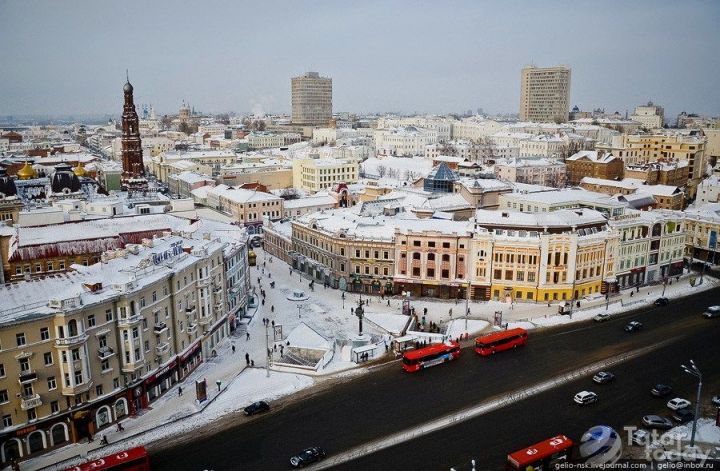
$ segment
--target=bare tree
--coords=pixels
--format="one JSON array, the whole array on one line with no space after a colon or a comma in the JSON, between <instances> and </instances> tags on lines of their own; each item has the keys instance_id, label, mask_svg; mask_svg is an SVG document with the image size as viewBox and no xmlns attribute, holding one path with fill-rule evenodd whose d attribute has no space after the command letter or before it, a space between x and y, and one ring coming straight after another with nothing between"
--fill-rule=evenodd
<instances>
[{"instance_id":1,"label":"bare tree","mask_svg":"<svg viewBox=\"0 0 720 471\"><path fill-rule=\"evenodd\" d=\"M161 120L160 122L162 129L167 130L168 128L169 130L172 125L172 120L168 115L164 115Z\"/></svg>"},{"instance_id":2,"label":"bare tree","mask_svg":"<svg viewBox=\"0 0 720 471\"><path fill-rule=\"evenodd\" d=\"M285 200L292 200L299 199L300 195L297 189L293 188L288 188L284 190L280 193L280 197Z\"/></svg>"},{"instance_id":3,"label":"bare tree","mask_svg":"<svg viewBox=\"0 0 720 471\"><path fill-rule=\"evenodd\" d=\"M387 167L383 165L378 165L377 167L377 171L378 175L382 178L387 174Z\"/></svg>"},{"instance_id":4,"label":"bare tree","mask_svg":"<svg viewBox=\"0 0 720 471\"><path fill-rule=\"evenodd\" d=\"M216 116L216 122L227 125L230 123L230 119L228 114L227 113L223 113Z\"/></svg>"}]
</instances>

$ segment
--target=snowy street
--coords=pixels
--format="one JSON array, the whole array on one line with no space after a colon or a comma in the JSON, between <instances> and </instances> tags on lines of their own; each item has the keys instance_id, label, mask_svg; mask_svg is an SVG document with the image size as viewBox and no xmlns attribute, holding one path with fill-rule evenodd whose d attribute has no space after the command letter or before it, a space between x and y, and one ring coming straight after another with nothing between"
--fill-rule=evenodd
<instances>
[{"instance_id":1,"label":"snowy street","mask_svg":"<svg viewBox=\"0 0 720 471\"><path fill-rule=\"evenodd\" d=\"M262 250L257 249L257 267L250 267L252 285L258 299L262 301L261 290L266 290L265 303L260 302L251 320L245 319L247 333L243 325L217 348L218 356L202 363L188 379L179 385L184 390L181 396L176 385L140 415L123 421L124 431L118 433L113 426L98 433L94 442L72 444L22 463L22 470L39 469L50 464L78 456L94 457L113 451L172 437L224 418L229 419L255 400L273 400L330 380L337 371L357 368L338 347L330 363L315 376L273 371L266 378L266 331L270 333L272 324L282 327L283 340L297 326L304 323L333 343L344 344L358 331L358 319L349 311L358 304L359 295L346 292L344 301L340 291L316 285L314 291L309 290L309 280L289 268L287 264L271 258ZM604 298L581 302L581 307L571 316L557 315L557 305L516 303L512 305L498 302L469 302L469 319L461 315L465 308L464 302L430 299L410 300L420 320L427 308L426 322L440 325L441 331L454 338L491 329L495 311L502 311L502 322L514 326L535 328L588 319L600 312L616 313L651 303L663 293L662 285L642 288L631 296L629 289L611 300L607 306ZM395 297L390 299L363 295L365 314L364 331L382 339L399 333L405 318L400 316L402 299ZM665 288L665 294L673 304L675 298L717 286L718 280L706 276L702 285L691 287L684 277ZM195 399L194 381L204 379L208 382L208 400L199 405ZM286 298L300 288L308 295L307 301L295 302ZM274 342L270 337L268 341L275 360L279 359L282 341ZM111 444L102 448L98 440L105 434ZM270 288L270 281L275 281L275 288ZM267 328L264 324L263 318L269 319ZM367 369L361 368L355 371L360 374ZM247 364L246 353L252 366Z\"/></svg>"}]
</instances>

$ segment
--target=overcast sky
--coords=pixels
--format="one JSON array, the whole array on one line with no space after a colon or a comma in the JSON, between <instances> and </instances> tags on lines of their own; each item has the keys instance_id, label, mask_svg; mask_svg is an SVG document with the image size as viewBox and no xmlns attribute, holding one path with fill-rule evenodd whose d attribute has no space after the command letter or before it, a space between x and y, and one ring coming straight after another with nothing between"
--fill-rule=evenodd
<instances>
[{"instance_id":1,"label":"overcast sky","mask_svg":"<svg viewBox=\"0 0 720 471\"><path fill-rule=\"evenodd\" d=\"M720 116L720 1L519 1L513 2L449 1L226 1L14 1L0 0L0 114L120 114L126 67L135 88L136 103L152 103L159 113L176 112L183 98L200 110L211 112L241 111L290 112L290 77L311 69L333 78L333 111L388 111L441 113L481 108L490 113L518 112L520 69L527 63L543 66L566 64L572 67L571 102L586 110L596 107L623 112L651 99L673 115L682 110Z\"/></svg>"}]
</instances>

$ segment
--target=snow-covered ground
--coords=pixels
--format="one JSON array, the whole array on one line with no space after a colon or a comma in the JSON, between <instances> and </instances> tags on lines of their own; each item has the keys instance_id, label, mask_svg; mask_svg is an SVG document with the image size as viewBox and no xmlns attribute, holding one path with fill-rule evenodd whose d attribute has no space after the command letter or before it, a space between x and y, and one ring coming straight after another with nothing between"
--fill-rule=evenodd
<instances>
[{"instance_id":1,"label":"snow-covered ground","mask_svg":"<svg viewBox=\"0 0 720 471\"><path fill-rule=\"evenodd\" d=\"M397 180L413 180L418 178L427 176L432 169L432 159L417 156L409 158L387 156L371 157L364 161L361 165L363 171L368 175L381 176L388 175Z\"/></svg>"}]
</instances>

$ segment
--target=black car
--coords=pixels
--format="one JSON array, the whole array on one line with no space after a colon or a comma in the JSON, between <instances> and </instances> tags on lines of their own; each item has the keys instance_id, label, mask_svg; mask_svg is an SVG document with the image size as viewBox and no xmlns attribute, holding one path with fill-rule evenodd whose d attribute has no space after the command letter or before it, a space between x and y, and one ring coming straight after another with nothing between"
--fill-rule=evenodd
<instances>
[{"instance_id":1,"label":"black car","mask_svg":"<svg viewBox=\"0 0 720 471\"><path fill-rule=\"evenodd\" d=\"M656 384L651 390L651 394L654 396L659 397L663 397L669 395L672 391L672 387L668 385L664 384Z\"/></svg>"},{"instance_id":2,"label":"black car","mask_svg":"<svg viewBox=\"0 0 720 471\"><path fill-rule=\"evenodd\" d=\"M665 297L660 297L654 301L654 305L659 306L665 306L669 304L669 299Z\"/></svg>"},{"instance_id":3,"label":"black car","mask_svg":"<svg viewBox=\"0 0 720 471\"><path fill-rule=\"evenodd\" d=\"M306 449L305 449L290 458L290 463L293 467L298 468L311 464L325 457L326 455L325 451L318 447L311 447Z\"/></svg>"},{"instance_id":4,"label":"black car","mask_svg":"<svg viewBox=\"0 0 720 471\"><path fill-rule=\"evenodd\" d=\"M643 326L643 324L637 321L630 321L623 329L627 332L635 332L641 330Z\"/></svg>"},{"instance_id":5,"label":"black car","mask_svg":"<svg viewBox=\"0 0 720 471\"><path fill-rule=\"evenodd\" d=\"M682 408L684 409L679 409L673 412L672 417L675 420L681 423L685 423L694 420L694 413L688 408Z\"/></svg>"},{"instance_id":6,"label":"black car","mask_svg":"<svg viewBox=\"0 0 720 471\"><path fill-rule=\"evenodd\" d=\"M611 382L615 379L615 375L612 373L605 371L601 371L592 377L593 381L598 384L605 384Z\"/></svg>"},{"instance_id":7,"label":"black car","mask_svg":"<svg viewBox=\"0 0 720 471\"><path fill-rule=\"evenodd\" d=\"M244 411L245 415L250 416L261 413L269 411L270 409L269 404L264 401L259 401L254 403L253 403L245 408L244 407Z\"/></svg>"}]
</instances>

